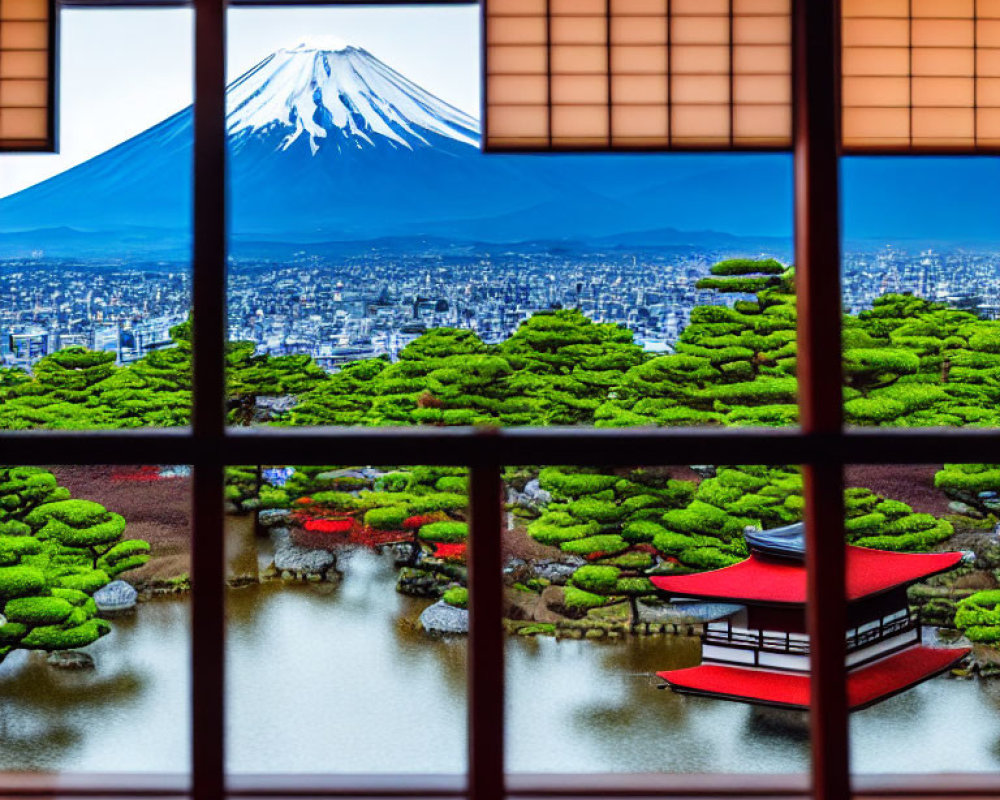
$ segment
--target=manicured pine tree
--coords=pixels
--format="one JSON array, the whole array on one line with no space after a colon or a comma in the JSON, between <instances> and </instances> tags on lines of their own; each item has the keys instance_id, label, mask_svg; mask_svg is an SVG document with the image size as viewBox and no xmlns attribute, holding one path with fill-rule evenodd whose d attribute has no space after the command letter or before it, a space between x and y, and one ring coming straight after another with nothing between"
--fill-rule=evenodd
<instances>
[{"instance_id":1,"label":"manicured pine tree","mask_svg":"<svg viewBox=\"0 0 1000 800\"><path fill-rule=\"evenodd\" d=\"M121 541L125 521L96 503L69 499L69 492L47 471L30 467L0 468L0 609L4 618L0 627L0 661L15 649L56 650L86 646L111 630L107 622L96 617L97 609L90 595L114 577L147 561L148 544L138 540Z\"/></svg>"}]
</instances>

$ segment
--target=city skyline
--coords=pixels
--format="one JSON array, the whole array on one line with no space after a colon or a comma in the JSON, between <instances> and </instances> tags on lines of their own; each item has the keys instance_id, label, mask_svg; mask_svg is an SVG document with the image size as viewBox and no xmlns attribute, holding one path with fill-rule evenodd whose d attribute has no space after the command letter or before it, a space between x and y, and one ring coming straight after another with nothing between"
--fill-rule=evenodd
<instances>
[{"instance_id":1,"label":"city skyline","mask_svg":"<svg viewBox=\"0 0 1000 800\"><path fill-rule=\"evenodd\" d=\"M731 303L734 297L695 288L715 261L735 254L724 250L689 249L682 252L593 253L562 256L512 253L478 257L429 252L422 261L397 261L389 254L346 257L336 262L304 254L289 262L237 261L231 265L228 296L230 340L252 341L258 353L273 355L305 353L329 370L349 361L385 355L394 360L401 348L428 329L442 326L471 329L489 344L507 339L532 314L558 308L577 308L594 321L618 323L629 329L648 353L669 352L697 305ZM70 262L25 263L0 265L0 297L8 298L0 308L0 362L25 368L48 353L73 344L116 353L119 363L127 363L170 343L169 328L187 318L190 301L190 273L179 264L113 265L97 274L86 265ZM889 247L873 251L848 251L844 257L843 302L845 313L858 314L883 294L904 292L965 307L991 319L1000 319L1000 253L910 252Z\"/></svg>"}]
</instances>

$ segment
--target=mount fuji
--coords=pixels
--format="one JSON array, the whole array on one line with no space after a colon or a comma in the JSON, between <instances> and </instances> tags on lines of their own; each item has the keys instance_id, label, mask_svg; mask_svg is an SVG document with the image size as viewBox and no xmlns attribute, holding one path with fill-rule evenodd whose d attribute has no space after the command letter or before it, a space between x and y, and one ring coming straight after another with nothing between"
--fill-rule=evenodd
<instances>
[{"instance_id":1,"label":"mount fuji","mask_svg":"<svg viewBox=\"0 0 1000 800\"><path fill-rule=\"evenodd\" d=\"M491 243L608 241L627 233L676 244L714 237L706 229L739 235L788 237L791 221L789 160L781 156L603 155L485 155L480 152L478 121L417 85L362 48L336 43L314 42L276 51L231 83L227 90L231 225L234 252L255 242L288 243L364 242L421 237L457 242ZM113 257L167 249L182 254L189 243L192 187L192 110L188 107L123 143L59 175L0 200L0 257L36 250L77 255L82 248Z\"/></svg>"}]
</instances>

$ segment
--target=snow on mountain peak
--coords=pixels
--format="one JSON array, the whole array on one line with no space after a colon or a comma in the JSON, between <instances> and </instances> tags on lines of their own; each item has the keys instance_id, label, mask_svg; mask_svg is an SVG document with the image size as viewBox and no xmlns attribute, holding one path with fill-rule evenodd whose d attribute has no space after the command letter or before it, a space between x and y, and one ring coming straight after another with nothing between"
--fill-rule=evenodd
<instances>
[{"instance_id":1,"label":"snow on mountain peak","mask_svg":"<svg viewBox=\"0 0 1000 800\"><path fill-rule=\"evenodd\" d=\"M318 51L337 52L345 50L350 46L345 40L335 36L320 34L314 34L303 38L294 48L287 49L287 52L297 52Z\"/></svg>"},{"instance_id":2,"label":"snow on mountain peak","mask_svg":"<svg viewBox=\"0 0 1000 800\"><path fill-rule=\"evenodd\" d=\"M276 51L231 83L227 92L227 130L238 148L242 137L254 134L281 134L278 150L286 150L305 136L313 153L328 145L357 150L386 144L398 148L415 149L431 145L432 134L472 146L478 146L479 124L470 116L421 88L363 49L331 37L312 37L292 48Z\"/></svg>"}]
</instances>

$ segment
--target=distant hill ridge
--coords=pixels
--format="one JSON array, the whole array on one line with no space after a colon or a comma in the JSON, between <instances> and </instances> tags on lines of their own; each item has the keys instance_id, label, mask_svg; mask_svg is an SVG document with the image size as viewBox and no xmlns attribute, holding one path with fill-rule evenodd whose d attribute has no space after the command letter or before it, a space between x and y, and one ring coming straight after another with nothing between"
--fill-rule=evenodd
<instances>
[{"instance_id":1,"label":"distant hill ridge","mask_svg":"<svg viewBox=\"0 0 1000 800\"><path fill-rule=\"evenodd\" d=\"M791 158L786 155L627 154L527 156L481 154L477 120L425 90L361 47L323 39L275 51L228 86L227 130L231 155L231 224L235 251L242 242L311 244L428 237L447 241L504 244L531 242L595 242L611 247L625 240L648 245L732 243L731 236L787 240L791 232ZM191 216L192 114L190 106L123 143L55 177L0 200L0 258L34 252L134 257L148 251L159 256L187 254ZM951 159L875 161L846 161L845 200L848 236L867 239L922 238L1000 241L992 188L1000 174L1000 160Z\"/></svg>"}]
</instances>

